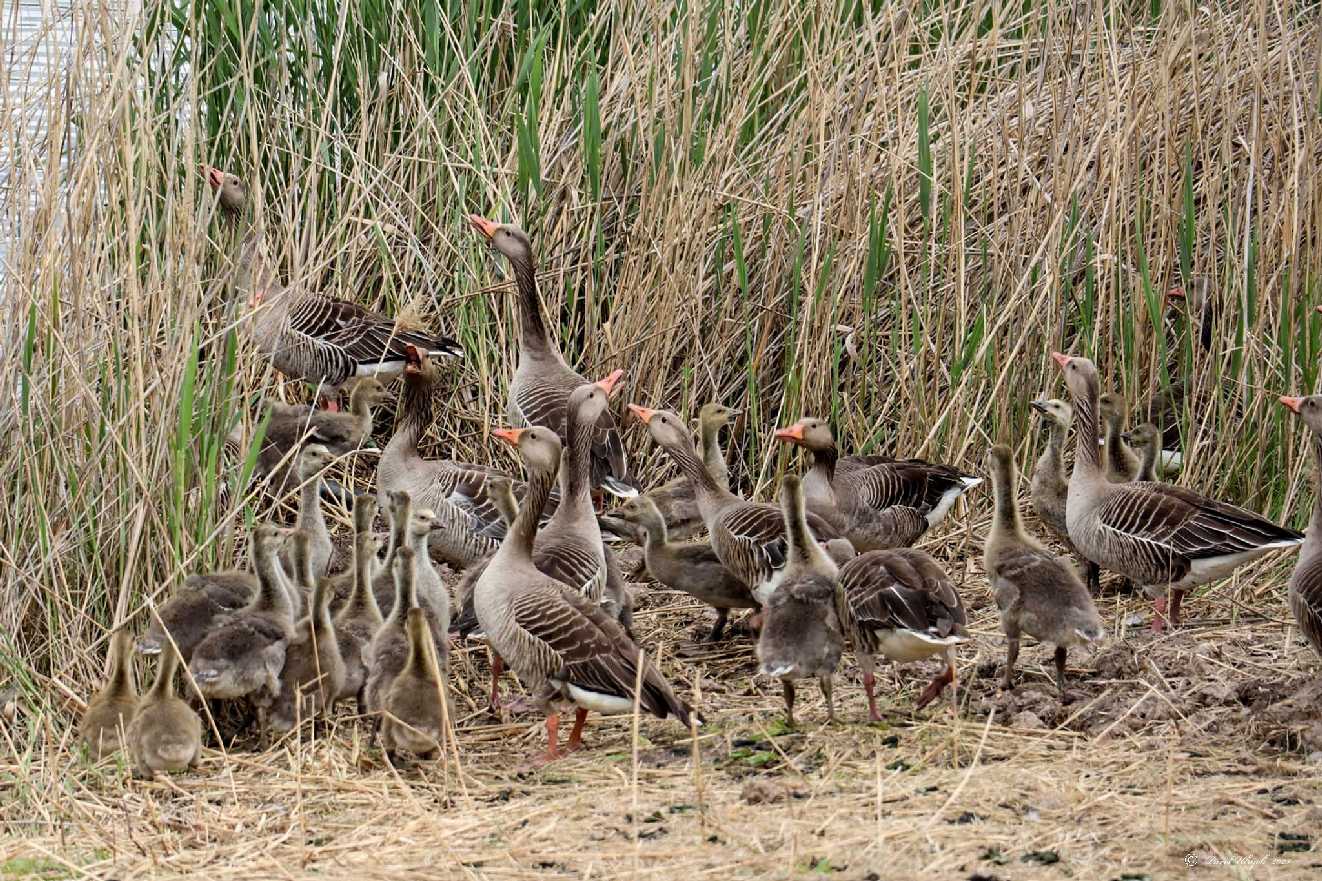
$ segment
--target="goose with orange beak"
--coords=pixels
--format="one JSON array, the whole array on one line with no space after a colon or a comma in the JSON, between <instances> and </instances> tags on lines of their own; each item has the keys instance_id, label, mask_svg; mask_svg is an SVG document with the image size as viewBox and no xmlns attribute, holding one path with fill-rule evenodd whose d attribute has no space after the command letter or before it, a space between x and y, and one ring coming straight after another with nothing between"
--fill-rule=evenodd
<instances>
[{"instance_id":1,"label":"goose with orange beak","mask_svg":"<svg viewBox=\"0 0 1322 881\"><path fill-rule=\"evenodd\" d=\"M832 525L860 552L910 546L935 525L939 524L961 496L983 482L981 478L963 473L953 467L912 459L898 461L882 456L841 456L828 421L807 417L775 432L775 439L806 449L812 456L812 467L803 478L803 490L808 510Z\"/></svg>"},{"instance_id":2,"label":"goose with orange beak","mask_svg":"<svg viewBox=\"0 0 1322 881\"><path fill-rule=\"evenodd\" d=\"M1279 397L1280 402L1299 417L1311 434L1315 466L1314 489L1314 502L1305 541L1289 583L1288 596L1290 608L1301 631L1316 653L1322 656L1322 394L1303 397Z\"/></svg>"},{"instance_id":3,"label":"goose with orange beak","mask_svg":"<svg viewBox=\"0 0 1322 881\"><path fill-rule=\"evenodd\" d=\"M569 397L575 389L588 382L584 376L569 366L542 316L532 245L526 233L514 224L502 224L472 213L468 222L488 243L490 247L508 259L514 274L518 293L519 331L519 352L516 370L509 387L507 409L512 423L522 426L543 425L559 433L563 444L570 443L563 429ZM607 409L598 417L592 439L590 472L592 484L620 498L631 498L639 490L630 474L624 448L612 413Z\"/></svg>"},{"instance_id":4,"label":"goose with orange beak","mask_svg":"<svg viewBox=\"0 0 1322 881\"><path fill-rule=\"evenodd\" d=\"M1128 578L1154 599L1153 631L1161 632L1167 621L1177 626L1182 598L1193 587L1225 577L1237 568L1277 549L1296 547L1303 542L1303 536L1240 507L1220 502L1181 487L1158 483L1112 484L1106 480L1098 447L1088 439L1097 437L1097 417L1100 397L1098 371L1091 360L1055 352L1051 356L1064 375L1074 403L1076 451L1067 502L1066 520L1071 542L1089 560Z\"/></svg>"},{"instance_id":5,"label":"goose with orange beak","mask_svg":"<svg viewBox=\"0 0 1322 881\"><path fill-rule=\"evenodd\" d=\"M787 537L785 521L780 506L746 501L720 485L713 477L696 454L685 423L672 412L630 404L629 411L646 425L654 441L664 449L683 475L694 484L698 506L710 535L713 550L727 570L746 585L760 603L765 605L783 578L787 559ZM816 541L827 543L827 550L838 562L853 557L853 548L831 525L815 514L808 518L808 525Z\"/></svg>"},{"instance_id":6,"label":"goose with orange beak","mask_svg":"<svg viewBox=\"0 0 1322 881\"><path fill-rule=\"evenodd\" d=\"M560 466L561 446L556 433L542 426L497 430L494 436L516 447L527 469L529 489L513 526L474 587L473 600L477 619L495 654L514 671L531 694L533 703L546 711L547 750L533 762L539 765L561 757L558 734L560 713L571 705L575 710L575 722L566 747L570 751L579 748L588 711L612 714L632 712L635 705L661 719L671 715L689 725L692 711L612 616L574 587L545 574L534 562L533 552L540 516Z\"/></svg>"}]
</instances>

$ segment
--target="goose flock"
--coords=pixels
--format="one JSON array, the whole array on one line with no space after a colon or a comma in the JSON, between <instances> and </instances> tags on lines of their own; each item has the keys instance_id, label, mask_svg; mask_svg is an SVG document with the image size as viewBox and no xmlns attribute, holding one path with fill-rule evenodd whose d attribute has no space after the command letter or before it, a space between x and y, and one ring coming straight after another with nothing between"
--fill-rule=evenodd
<instances>
[{"instance_id":1,"label":"goose flock","mask_svg":"<svg viewBox=\"0 0 1322 881\"><path fill-rule=\"evenodd\" d=\"M827 420L805 417L774 432L774 439L807 451L808 469L782 479L775 504L742 498L731 486L719 434L737 411L713 401L698 414L698 440L679 413L634 403L626 409L679 471L679 478L645 491L629 467L613 400L623 386L623 370L592 381L569 365L542 317L532 243L520 228L472 215L470 225L512 268L518 292L519 356L509 387L509 426L491 432L523 461L522 476L483 464L426 458L418 446L431 423L442 360L462 354L458 344L341 299L277 282L263 260L260 234L243 235L235 285L249 297L244 332L273 368L314 388L318 406L270 405L255 467L276 491L299 489L296 526L259 524L247 542L250 568L188 575L135 638L125 624L111 635L108 680L88 704L79 733L94 758L123 749L138 777L195 766L204 730L200 713L236 701L254 710L263 741L330 714L341 701L353 700L391 761L437 754L449 725L449 652L453 639L483 640L492 652L490 708L502 710L500 677L511 670L528 696L505 709L543 713L548 743L536 765L580 747L587 714L647 713L701 726L704 711L685 700L633 634L631 596L613 541L636 541L652 581L688 593L717 612L707 640L723 640L731 610L748 610L759 674L781 681L788 723L793 724L796 682L816 679L834 721L833 678L850 647L861 669L870 720L879 720L875 665L939 658L940 672L918 696L916 711L957 686L957 650L971 639L962 596L939 561L914 546L984 479L945 464L842 452ZM1301 633L1322 654L1322 490L1316 496L1308 537L1238 507L1159 480L1176 461L1179 432L1152 423L1125 432L1125 402L1105 392L1096 366L1087 358L1053 352L1069 398L1032 401L1046 428L1046 444L1031 474L1030 496L1038 521L1072 556L1058 556L1027 528L1017 500L1018 475L1009 446L995 445L985 459L993 490L993 518L984 546L985 571L1007 641L1003 686L1010 689L1023 635L1055 646L1056 685L1064 699L1068 649L1098 642L1108 629L1095 604L1100 570L1107 569L1154 600L1153 631L1179 625L1184 595L1272 551L1303 545L1287 595ZM326 466L364 446L394 378L402 380L401 416L379 458L374 493L338 496L353 507L354 535L338 549L322 509ZM238 176L202 166L223 212L242 220L249 210L246 185ZM1322 396L1280 398L1309 428L1322 483ZM139 696L131 667L133 652L159 657L153 687ZM572 709L574 724L562 748L559 717ZM452 594L439 567L462 573ZM175 678L182 669L190 700L177 696ZM1064 465L1071 430L1075 439L1071 474ZM380 509L388 516L388 532L375 531Z\"/></svg>"}]
</instances>

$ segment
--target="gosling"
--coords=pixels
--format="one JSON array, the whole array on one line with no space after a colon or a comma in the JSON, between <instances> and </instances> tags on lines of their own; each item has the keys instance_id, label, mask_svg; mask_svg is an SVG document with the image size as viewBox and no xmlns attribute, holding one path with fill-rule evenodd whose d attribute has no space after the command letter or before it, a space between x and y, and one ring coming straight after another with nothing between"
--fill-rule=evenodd
<instances>
[{"instance_id":1,"label":"gosling","mask_svg":"<svg viewBox=\"0 0 1322 881\"><path fill-rule=\"evenodd\" d=\"M139 702L132 665L133 640L126 627L121 627L112 634L108 655L108 677L103 687L89 702L79 726L79 734L93 760L97 761L122 749L122 737L133 717Z\"/></svg>"},{"instance_id":2,"label":"gosling","mask_svg":"<svg viewBox=\"0 0 1322 881\"><path fill-rule=\"evenodd\" d=\"M135 779L150 779L158 771L175 772L196 766L200 757L202 723L197 713L175 694L174 676L180 660L173 648L162 651L155 682L143 698L127 731L128 744Z\"/></svg>"}]
</instances>

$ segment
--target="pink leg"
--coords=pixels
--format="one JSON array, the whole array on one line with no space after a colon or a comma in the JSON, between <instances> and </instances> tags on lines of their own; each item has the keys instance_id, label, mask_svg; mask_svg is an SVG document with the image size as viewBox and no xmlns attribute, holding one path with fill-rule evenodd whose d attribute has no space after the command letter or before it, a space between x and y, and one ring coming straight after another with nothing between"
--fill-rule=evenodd
<instances>
[{"instance_id":1,"label":"pink leg","mask_svg":"<svg viewBox=\"0 0 1322 881\"><path fill-rule=\"evenodd\" d=\"M875 695L875 677L872 671L869 671L864 674L863 680L868 704L869 714L869 721L874 722L878 722L882 721L877 707Z\"/></svg>"},{"instance_id":2,"label":"pink leg","mask_svg":"<svg viewBox=\"0 0 1322 881\"><path fill-rule=\"evenodd\" d=\"M588 712L585 708L577 708L575 714L575 721L565 750L572 752L581 747L581 738Z\"/></svg>"},{"instance_id":3,"label":"pink leg","mask_svg":"<svg viewBox=\"0 0 1322 881\"><path fill-rule=\"evenodd\" d=\"M915 711L921 710L941 693L946 686L955 683L955 672L953 666L948 666L946 670L935 678L931 682L920 696L915 706Z\"/></svg>"},{"instance_id":4,"label":"pink leg","mask_svg":"<svg viewBox=\"0 0 1322 881\"><path fill-rule=\"evenodd\" d=\"M337 394L333 395L321 394L318 399L318 406L329 412L339 412L340 408Z\"/></svg>"},{"instance_id":5,"label":"pink leg","mask_svg":"<svg viewBox=\"0 0 1322 881\"><path fill-rule=\"evenodd\" d=\"M1154 615L1151 625L1151 632L1155 634L1159 634L1163 632L1165 628L1167 612L1167 597L1163 595L1154 599Z\"/></svg>"},{"instance_id":6,"label":"pink leg","mask_svg":"<svg viewBox=\"0 0 1322 881\"><path fill-rule=\"evenodd\" d=\"M548 745L546 752L533 760L533 766L538 767L560 759L561 755L558 746L558 737L559 715L555 711L547 716L545 724L547 733Z\"/></svg>"},{"instance_id":7,"label":"pink leg","mask_svg":"<svg viewBox=\"0 0 1322 881\"><path fill-rule=\"evenodd\" d=\"M1180 613L1182 600L1184 596L1184 591L1173 591L1171 596L1169 608L1170 614L1170 623L1172 628L1180 626L1181 621L1181 617Z\"/></svg>"}]
</instances>

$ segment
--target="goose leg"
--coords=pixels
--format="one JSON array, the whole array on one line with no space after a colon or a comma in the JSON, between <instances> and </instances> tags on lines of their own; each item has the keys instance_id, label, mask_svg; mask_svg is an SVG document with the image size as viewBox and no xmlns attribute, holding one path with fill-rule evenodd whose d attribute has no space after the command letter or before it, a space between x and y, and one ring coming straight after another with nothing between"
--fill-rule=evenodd
<instances>
[{"instance_id":1,"label":"goose leg","mask_svg":"<svg viewBox=\"0 0 1322 881\"><path fill-rule=\"evenodd\" d=\"M1100 567L1095 563L1085 560L1085 574L1087 586L1090 593L1094 595L1100 593Z\"/></svg>"},{"instance_id":2,"label":"goose leg","mask_svg":"<svg viewBox=\"0 0 1322 881\"><path fill-rule=\"evenodd\" d=\"M930 683L920 696L915 706L915 711L921 710L929 703L937 697L947 685L953 685L955 681L955 670L953 664L948 664L947 668Z\"/></svg>"},{"instance_id":3,"label":"goose leg","mask_svg":"<svg viewBox=\"0 0 1322 881\"><path fill-rule=\"evenodd\" d=\"M795 724L793 713L793 708L795 697L795 691L793 683L790 679L786 678L782 680L783 694L786 706L786 713L787 723L789 727L793 728Z\"/></svg>"},{"instance_id":4,"label":"goose leg","mask_svg":"<svg viewBox=\"0 0 1322 881\"><path fill-rule=\"evenodd\" d=\"M1169 606L1170 620L1170 624L1172 628L1180 626L1181 621L1180 613L1182 600L1185 594L1183 590L1173 590L1171 596Z\"/></svg>"},{"instance_id":5,"label":"goose leg","mask_svg":"<svg viewBox=\"0 0 1322 881\"><path fill-rule=\"evenodd\" d=\"M826 701L828 713L827 718L828 724L833 724L835 720L835 716L833 702L833 684L831 675L819 677L821 690Z\"/></svg>"},{"instance_id":6,"label":"goose leg","mask_svg":"<svg viewBox=\"0 0 1322 881\"><path fill-rule=\"evenodd\" d=\"M534 768L558 760L561 756L558 744L559 713L554 711L547 715L545 723L548 745L545 753L533 761Z\"/></svg>"},{"instance_id":7,"label":"goose leg","mask_svg":"<svg viewBox=\"0 0 1322 881\"><path fill-rule=\"evenodd\" d=\"M875 694L875 664L873 656L868 653L859 653L858 659L863 671L863 682L868 704L868 717L870 722L882 722L877 706Z\"/></svg>"},{"instance_id":8,"label":"goose leg","mask_svg":"<svg viewBox=\"0 0 1322 881\"><path fill-rule=\"evenodd\" d=\"M1067 648L1062 645L1058 645L1055 650L1054 658L1056 678L1056 682L1060 696L1063 700L1065 693L1065 673L1067 654Z\"/></svg>"},{"instance_id":9,"label":"goose leg","mask_svg":"<svg viewBox=\"0 0 1322 881\"><path fill-rule=\"evenodd\" d=\"M489 700L489 710L493 715L500 716L501 704L498 682L503 669L503 659L492 650L491 673L491 690Z\"/></svg>"},{"instance_id":10,"label":"goose leg","mask_svg":"<svg viewBox=\"0 0 1322 881\"><path fill-rule=\"evenodd\" d=\"M1154 610L1154 615L1150 627L1152 633L1159 634L1163 632L1165 628L1167 611L1167 597L1163 595L1155 598L1153 602Z\"/></svg>"},{"instance_id":11,"label":"goose leg","mask_svg":"<svg viewBox=\"0 0 1322 881\"><path fill-rule=\"evenodd\" d=\"M571 752L580 748L582 744L581 742L582 734L587 716L588 710L581 708L576 708L574 724L571 730L570 736L566 746L566 751Z\"/></svg>"},{"instance_id":12,"label":"goose leg","mask_svg":"<svg viewBox=\"0 0 1322 881\"><path fill-rule=\"evenodd\" d=\"M710 643L719 641L724 633L729 613L729 609L717 609L717 616L716 621L704 641Z\"/></svg>"},{"instance_id":13,"label":"goose leg","mask_svg":"<svg viewBox=\"0 0 1322 881\"><path fill-rule=\"evenodd\" d=\"M1015 685L1014 680L1014 672L1020 647L1020 639L1017 632L1013 635L1008 635L1008 644L1006 665L1004 675L1003 686L1005 690L1013 690Z\"/></svg>"}]
</instances>

